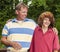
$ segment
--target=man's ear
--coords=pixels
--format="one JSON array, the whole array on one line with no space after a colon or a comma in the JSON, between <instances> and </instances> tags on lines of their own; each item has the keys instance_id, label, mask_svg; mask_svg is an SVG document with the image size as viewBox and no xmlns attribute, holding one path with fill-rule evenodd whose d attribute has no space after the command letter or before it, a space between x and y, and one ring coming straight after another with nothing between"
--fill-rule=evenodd
<instances>
[{"instance_id":1,"label":"man's ear","mask_svg":"<svg viewBox=\"0 0 60 52\"><path fill-rule=\"evenodd\" d=\"M18 10L17 11L16 9L15 14L18 14Z\"/></svg>"}]
</instances>

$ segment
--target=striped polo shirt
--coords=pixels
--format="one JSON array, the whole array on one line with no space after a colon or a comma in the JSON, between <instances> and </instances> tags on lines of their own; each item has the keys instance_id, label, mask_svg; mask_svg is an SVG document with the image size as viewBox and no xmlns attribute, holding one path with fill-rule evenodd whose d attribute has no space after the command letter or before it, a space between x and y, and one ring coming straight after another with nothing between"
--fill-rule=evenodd
<instances>
[{"instance_id":1,"label":"striped polo shirt","mask_svg":"<svg viewBox=\"0 0 60 52\"><path fill-rule=\"evenodd\" d=\"M15 41L22 45L22 48L29 48L30 46L30 44L34 30L36 26L36 23L31 19L26 18L26 19L22 21L18 21L15 17L15 19L12 19L11 21L6 24L5 25L2 31L2 36L7 36L7 40L11 41Z\"/></svg>"}]
</instances>

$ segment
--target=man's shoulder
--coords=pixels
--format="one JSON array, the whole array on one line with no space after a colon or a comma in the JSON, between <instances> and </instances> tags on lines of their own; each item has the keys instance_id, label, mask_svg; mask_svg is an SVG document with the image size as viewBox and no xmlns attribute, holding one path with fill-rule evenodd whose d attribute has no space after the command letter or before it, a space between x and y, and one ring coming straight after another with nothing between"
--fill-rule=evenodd
<instances>
[{"instance_id":1,"label":"man's shoulder","mask_svg":"<svg viewBox=\"0 0 60 52\"><path fill-rule=\"evenodd\" d=\"M8 25L12 23L14 19L9 19L7 20L5 25Z\"/></svg>"},{"instance_id":2,"label":"man's shoulder","mask_svg":"<svg viewBox=\"0 0 60 52\"><path fill-rule=\"evenodd\" d=\"M8 23L15 22L16 21L15 18L13 19L9 19L5 22Z\"/></svg>"},{"instance_id":3,"label":"man's shoulder","mask_svg":"<svg viewBox=\"0 0 60 52\"><path fill-rule=\"evenodd\" d=\"M32 19L27 19L29 18L25 19L30 22L36 22Z\"/></svg>"}]
</instances>

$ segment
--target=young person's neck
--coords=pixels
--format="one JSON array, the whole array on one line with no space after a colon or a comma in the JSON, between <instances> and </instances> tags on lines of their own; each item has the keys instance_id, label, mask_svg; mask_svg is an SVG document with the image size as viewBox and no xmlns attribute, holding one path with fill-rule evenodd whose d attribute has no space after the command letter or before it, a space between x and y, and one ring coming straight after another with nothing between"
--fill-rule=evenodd
<instances>
[{"instance_id":1,"label":"young person's neck","mask_svg":"<svg viewBox=\"0 0 60 52\"><path fill-rule=\"evenodd\" d=\"M48 27L42 26L42 29L48 29Z\"/></svg>"},{"instance_id":2,"label":"young person's neck","mask_svg":"<svg viewBox=\"0 0 60 52\"><path fill-rule=\"evenodd\" d=\"M42 26L43 33L47 32L48 28L49 27Z\"/></svg>"}]
</instances>

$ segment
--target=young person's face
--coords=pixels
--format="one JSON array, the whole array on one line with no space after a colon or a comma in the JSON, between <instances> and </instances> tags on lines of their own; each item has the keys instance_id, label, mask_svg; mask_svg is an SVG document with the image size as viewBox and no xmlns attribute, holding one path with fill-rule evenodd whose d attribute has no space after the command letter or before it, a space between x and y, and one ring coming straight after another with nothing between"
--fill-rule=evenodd
<instances>
[{"instance_id":1,"label":"young person's face","mask_svg":"<svg viewBox=\"0 0 60 52\"><path fill-rule=\"evenodd\" d=\"M17 11L17 15L20 20L24 20L27 16L28 9L25 7L24 9L22 6L20 12L18 9Z\"/></svg>"},{"instance_id":2,"label":"young person's face","mask_svg":"<svg viewBox=\"0 0 60 52\"><path fill-rule=\"evenodd\" d=\"M49 18L44 18L43 22L43 26L46 27L48 27L50 25L50 21Z\"/></svg>"}]
</instances>

